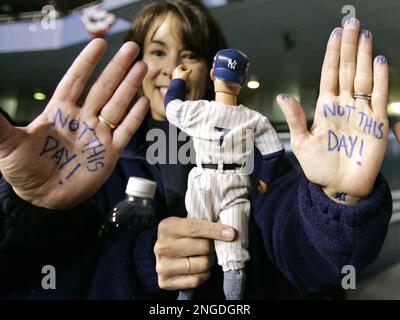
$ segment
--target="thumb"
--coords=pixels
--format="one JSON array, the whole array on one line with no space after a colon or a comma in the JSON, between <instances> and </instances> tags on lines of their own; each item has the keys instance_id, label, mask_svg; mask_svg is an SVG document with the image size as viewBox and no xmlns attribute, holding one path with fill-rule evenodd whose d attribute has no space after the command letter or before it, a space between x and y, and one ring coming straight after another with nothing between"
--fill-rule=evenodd
<instances>
[{"instance_id":1,"label":"thumb","mask_svg":"<svg viewBox=\"0 0 400 320\"><path fill-rule=\"evenodd\" d=\"M268 184L262 180L260 178L259 182L258 191L260 193L266 193L268 189Z\"/></svg>"},{"instance_id":2,"label":"thumb","mask_svg":"<svg viewBox=\"0 0 400 320\"><path fill-rule=\"evenodd\" d=\"M14 128L8 120L0 113L0 147L7 140L11 133Z\"/></svg>"},{"instance_id":3,"label":"thumb","mask_svg":"<svg viewBox=\"0 0 400 320\"><path fill-rule=\"evenodd\" d=\"M291 97L287 94L281 94L276 97L277 102L282 110L289 127L291 138L299 138L300 136L307 135L308 131L306 121L306 117L303 108L298 101Z\"/></svg>"},{"instance_id":4,"label":"thumb","mask_svg":"<svg viewBox=\"0 0 400 320\"><path fill-rule=\"evenodd\" d=\"M204 220L191 218L187 218L176 221L178 222L173 225L174 232L184 237L201 238L213 239L216 240L231 241L235 239L236 235L235 229L230 226L220 223L212 222Z\"/></svg>"},{"instance_id":5,"label":"thumb","mask_svg":"<svg viewBox=\"0 0 400 320\"><path fill-rule=\"evenodd\" d=\"M400 143L400 122L399 122L395 123L395 124L393 128L393 130L398 142Z\"/></svg>"}]
</instances>

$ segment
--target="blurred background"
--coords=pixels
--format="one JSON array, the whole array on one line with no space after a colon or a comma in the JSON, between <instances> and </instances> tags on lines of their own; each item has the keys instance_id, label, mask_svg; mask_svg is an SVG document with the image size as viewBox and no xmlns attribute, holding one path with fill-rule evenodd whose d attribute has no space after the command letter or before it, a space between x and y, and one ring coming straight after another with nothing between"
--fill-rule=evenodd
<instances>
[{"instance_id":1,"label":"blurred background","mask_svg":"<svg viewBox=\"0 0 400 320\"><path fill-rule=\"evenodd\" d=\"M241 95L241 102L265 114L273 122L285 144L286 151L290 154L290 144L288 131L283 115L275 101L275 95L286 92L298 99L305 108L308 120L311 125L318 92L320 72L327 39L332 29L340 25L352 15L361 20L362 27L372 31L374 42L374 55L384 54L388 58L390 66L390 93L388 109L391 123L400 119L400 30L398 23L400 16L400 1L386 0L333 0L329 1L313 0L203 0L219 23L231 47L242 50L249 56L251 63L248 82ZM125 33L129 29L131 20L142 7L152 1L142 0L107 0L101 1L79 0L0 0L0 107L17 123L22 125L28 123L42 112L59 81L81 49L93 38L94 31L84 26L83 19L89 19L93 7L100 4L102 9L111 14L112 26L100 35L108 41L109 49L91 79L93 80L119 48ZM346 290L347 299L400 299L400 197L400 148L391 132L382 170L392 189L394 212L383 249L377 260L361 274L357 274L357 290Z\"/></svg>"}]
</instances>

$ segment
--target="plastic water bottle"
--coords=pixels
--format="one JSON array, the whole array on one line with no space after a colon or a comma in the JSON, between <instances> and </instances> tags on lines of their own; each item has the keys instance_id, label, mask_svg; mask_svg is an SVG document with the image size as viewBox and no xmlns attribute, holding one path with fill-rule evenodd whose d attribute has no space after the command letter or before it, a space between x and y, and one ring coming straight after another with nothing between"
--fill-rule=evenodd
<instances>
[{"instance_id":1,"label":"plastic water bottle","mask_svg":"<svg viewBox=\"0 0 400 320\"><path fill-rule=\"evenodd\" d=\"M153 200L156 189L156 182L147 179L136 177L130 177L126 189L126 198L117 204L115 208L109 213L101 227L99 233L99 239L102 240L107 237L111 233L120 230L139 228L144 230L155 224L158 220L158 218L154 211L153 204Z\"/></svg>"}]
</instances>

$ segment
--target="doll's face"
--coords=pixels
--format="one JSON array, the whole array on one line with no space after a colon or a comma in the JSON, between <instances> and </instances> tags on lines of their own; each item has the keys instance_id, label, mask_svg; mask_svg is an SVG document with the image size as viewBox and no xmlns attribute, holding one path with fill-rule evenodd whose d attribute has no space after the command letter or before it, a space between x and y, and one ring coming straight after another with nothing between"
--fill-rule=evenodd
<instances>
[{"instance_id":1,"label":"doll's face","mask_svg":"<svg viewBox=\"0 0 400 320\"><path fill-rule=\"evenodd\" d=\"M198 57L191 51L186 49L180 34L180 21L172 14L168 14L161 23L155 21L146 36L143 48L143 61L148 65L148 72L142 83L142 88L144 95L149 97L152 117L157 120L165 120L164 98L171 79L173 70L180 64L183 64L185 68L190 68L192 71L187 82L186 100L196 100L203 99L205 94L207 83L208 73L206 61L202 58Z\"/></svg>"}]
</instances>

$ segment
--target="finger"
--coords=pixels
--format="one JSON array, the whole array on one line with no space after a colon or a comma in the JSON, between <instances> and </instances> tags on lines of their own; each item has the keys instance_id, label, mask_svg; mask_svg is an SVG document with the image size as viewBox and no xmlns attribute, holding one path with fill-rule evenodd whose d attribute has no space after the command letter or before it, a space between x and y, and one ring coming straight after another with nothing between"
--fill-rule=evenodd
<instances>
[{"instance_id":1,"label":"finger","mask_svg":"<svg viewBox=\"0 0 400 320\"><path fill-rule=\"evenodd\" d=\"M395 135L398 142L400 143L400 122L396 122L398 123L395 123L393 130Z\"/></svg>"},{"instance_id":2,"label":"finger","mask_svg":"<svg viewBox=\"0 0 400 320\"><path fill-rule=\"evenodd\" d=\"M259 181L258 192L262 194L263 194L267 192L268 186L266 183L261 180Z\"/></svg>"},{"instance_id":3,"label":"finger","mask_svg":"<svg viewBox=\"0 0 400 320\"><path fill-rule=\"evenodd\" d=\"M331 94L335 96L338 94L338 83L339 67L340 51L341 41L343 29L339 27L334 29L331 34L327 46L325 56L322 68L320 86L320 94Z\"/></svg>"},{"instance_id":4,"label":"finger","mask_svg":"<svg viewBox=\"0 0 400 320\"><path fill-rule=\"evenodd\" d=\"M165 277L184 276L204 273L208 272L215 262L215 255L206 255L204 256L193 256L177 259L164 259L157 261L156 268L157 273Z\"/></svg>"},{"instance_id":5,"label":"finger","mask_svg":"<svg viewBox=\"0 0 400 320\"><path fill-rule=\"evenodd\" d=\"M172 236L176 238L186 237L193 238L203 238L226 241L231 241L235 239L235 231L232 227L219 223L211 222L204 220L188 218L184 218L170 217L172 218L164 219L159 225L158 230L160 235L166 234Z\"/></svg>"},{"instance_id":6,"label":"finger","mask_svg":"<svg viewBox=\"0 0 400 320\"><path fill-rule=\"evenodd\" d=\"M303 109L301 105L294 99L287 94L279 94L276 99L279 105L283 112L289 127L291 139L297 138L304 139L308 136L308 132L307 128L306 117Z\"/></svg>"},{"instance_id":7,"label":"finger","mask_svg":"<svg viewBox=\"0 0 400 320\"><path fill-rule=\"evenodd\" d=\"M387 106L389 90L389 70L387 58L381 55L375 58L374 65L374 73L373 88L371 100L371 106L375 115L385 118L387 117Z\"/></svg>"},{"instance_id":8,"label":"finger","mask_svg":"<svg viewBox=\"0 0 400 320\"><path fill-rule=\"evenodd\" d=\"M112 123L116 125L120 122L126 112L142 81L147 72L147 67L145 63L140 61L135 64L126 77L122 82L110 100L106 104L103 108L100 113L103 118Z\"/></svg>"},{"instance_id":9,"label":"finger","mask_svg":"<svg viewBox=\"0 0 400 320\"><path fill-rule=\"evenodd\" d=\"M351 95L353 91L354 87L354 80L356 68L357 49L358 43L358 37L360 26L359 21L355 18L350 18L346 23L343 32L341 44L340 56L339 79L339 89L340 93L345 93Z\"/></svg>"},{"instance_id":10,"label":"finger","mask_svg":"<svg viewBox=\"0 0 400 320\"><path fill-rule=\"evenodd\" d=\"M53 98L64 101L69 101L74 103L78 100L86 86L88 80L94 69L107 47L106 41L100 38L93 40L86 46L75 60L56 88Z\"/></svg>"},{"instance_id":11,"label":"finger","mask_svg":"<svg viewBox=\"0 0 400 320\"><path fill-rule=\"evenodd\" d=\"M82 108L88 109L90 113L97 116L101 109L108 101L112 96L121 82L125 77L132 64L139 52L139 48L137 44L131 41L125 43L120 49L107 66L90 90Z\"/></svg>"},{"instance_id":12,"label":"finger","mask_svg":"<svg viewBox=\"0 0 400 320\"><path fill-rule=\"evenodd\" d=\"M201 273L201 274L178 276L168 278L160 277L160 275L158 279L159 287L162 289L168 290L191 289L195 288L199 286L209 279L211 274L210 272Z\"/></svg>"},{"instance_id":13,"label":"finger","mask_svg":"<svg viewBox=\"0 0 400 320\"><path fill-rule=\"evenodd\" d=\"M354 92L359 93L366 93L370 94L372 91L373 80L372 63L372 35L370 31L366 30L362 30L359 37L357 57L357 65L354 83Z\"/></svg>"},{"instance_id":14,"label":"finger","mask_svg":"<svg viewBox=\"0 0 400 320\"><path fill-rule=\"evenodd\" d=\"M194 238L183 238L179 239L174 239L173 242L174 243L173 248L173 252L170 253L176 257L184 257L198 255L207 255L213 253L215 249L212 241L208 239Z\"/></svg>"},{"instance_id":15,"label":"finger","mask_svg":"<svg viewBox=\"0 0 400 320\"><path fill-rule=\"evenodd\" d=\"M134 134L141 124L146 116L149 106L149 101L147 97L141 97L135 104L131 109L123 121L117 127L113 134L113 144L117 151L121 152L126 146L133 136Z\"/></svg>"}]
</instances>

